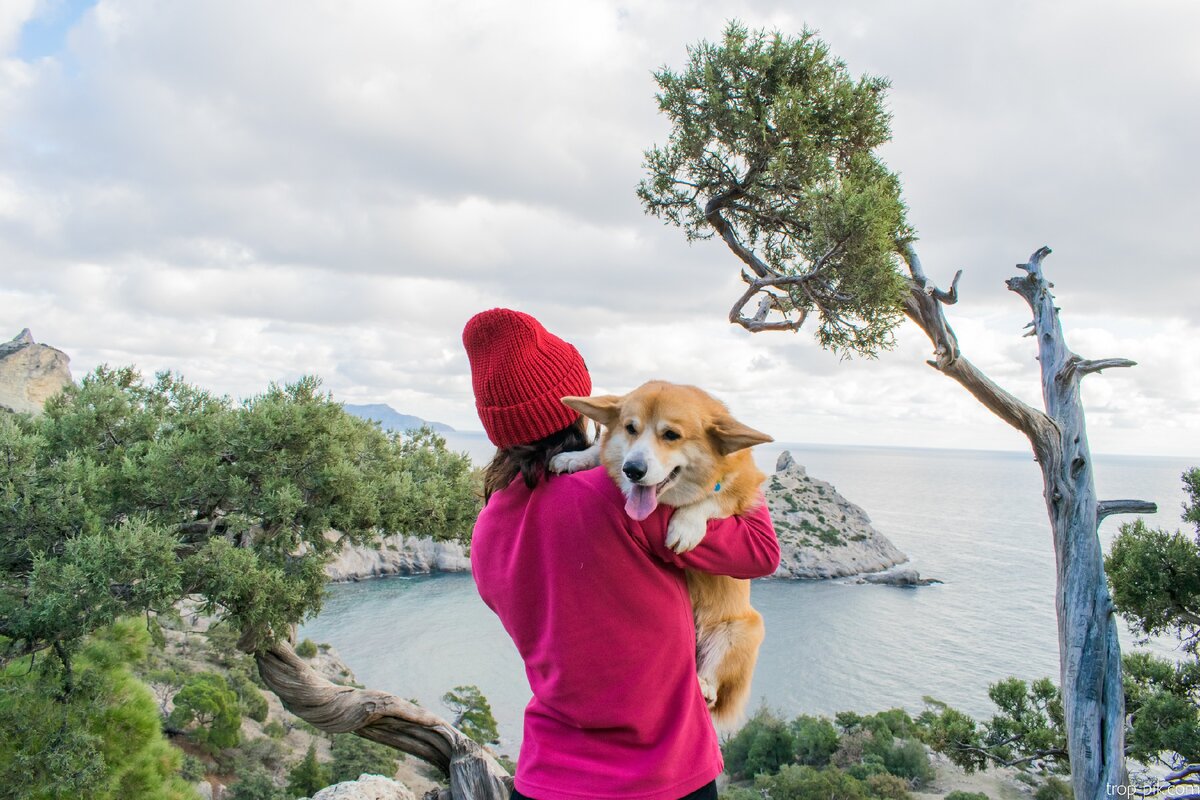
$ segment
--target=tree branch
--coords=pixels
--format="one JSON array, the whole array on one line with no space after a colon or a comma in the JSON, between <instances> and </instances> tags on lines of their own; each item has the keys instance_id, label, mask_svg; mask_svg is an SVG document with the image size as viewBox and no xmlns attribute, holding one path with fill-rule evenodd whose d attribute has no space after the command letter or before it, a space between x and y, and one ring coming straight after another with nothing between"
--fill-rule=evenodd
<instances>
[{"instance_id":1,"label":"tree branch","mask_svg":"<svg viewBox=\"0 0 1200 800\"><path fill-rule=\"evenodd\" d=\"M1121 500L1101 501L1097 504L1097 522L1102 521L1105 517L1115 514L1150 514L1157 513L1157 505L1153 502L1125 499Z\"/></svg>"},{"instance_id":2,"label":"tree branch","mask_svg":"<svg viewBox=\"0 0 1200 800\"><path fill-rule=\"evenodd\" d=\"M388 693L333 684L318 674L296 654L288 642L279 642L255 654L260 675L267 687L277 695L288 710L321 730L334 733L352 733L416 756L438 767L450 780L449 798L453 800L506 800L511 792L512 779L486 750L441 718L422 708Z\"/></svg>"}]
</instances>

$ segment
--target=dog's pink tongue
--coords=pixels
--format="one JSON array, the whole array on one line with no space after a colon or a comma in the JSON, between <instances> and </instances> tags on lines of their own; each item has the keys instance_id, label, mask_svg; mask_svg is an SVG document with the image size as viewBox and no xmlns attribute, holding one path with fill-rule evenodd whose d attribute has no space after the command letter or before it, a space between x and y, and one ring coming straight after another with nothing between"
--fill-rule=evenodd
<instances>
[{"instance_id":1,"label":"dog's pink tongue","mask_svg":"<svg viewBox=\"0 0 1200 800\"><path fill-rule=\"evenodd\" d=\"M628 515L639 522L645 519L654 511L658 503L656 487L634 484L627 498L625 509Z\"/></svg>"}]
</instances>

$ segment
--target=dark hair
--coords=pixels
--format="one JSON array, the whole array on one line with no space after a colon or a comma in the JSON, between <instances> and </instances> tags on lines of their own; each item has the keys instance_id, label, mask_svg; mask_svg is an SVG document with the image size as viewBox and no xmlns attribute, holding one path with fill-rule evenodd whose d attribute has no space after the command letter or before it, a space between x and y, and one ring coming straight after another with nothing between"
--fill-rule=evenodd
<instances>
[{"instance_id":1,"label":"dark hair","mask_svg":"<svg viewBox=\"0 0 1200 800\"><path fill-rule=\"evenodd\" d=\"M542 479L550 477L549 464L551 459L560 453L584 450L590 445L585 417L581 417L569 426L531 444L498 449L491 461L484 469L483 477L485 505L494 492L507 487L519 473L522 477L527 488L533 489Z\"/></svg>"}]
</instances>

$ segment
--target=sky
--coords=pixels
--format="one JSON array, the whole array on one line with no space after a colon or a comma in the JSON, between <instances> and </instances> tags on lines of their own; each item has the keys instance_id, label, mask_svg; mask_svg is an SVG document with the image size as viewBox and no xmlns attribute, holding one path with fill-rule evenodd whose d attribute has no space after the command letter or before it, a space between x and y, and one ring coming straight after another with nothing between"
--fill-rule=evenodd
<instances>
[{"instance_id":1,"label":"sky","mask_svg":"<svg viewBox=\"0 0 1200 800\"><path fill-rule=\"evenodd\" d=\"M653 69L684 65L687 45L719 38L728 19L787 34L814 28L853 73L887 76L893 136L881 156L901 177L925 270L942 286L961 268L960 302L947 310L965 356L1022 399L1041 407L1034 341L1022 336L1029 308L1003 284L1043 244L1070 347L1086 358L1130 357L1138 366L1087 377L1083 394L1094 452L1200 457L1200 295L1199 246L1200 5L1188 0L1142 2L846 2L562 2L209 0L205 2L3 0L0 20L0 338L30 327L36 339L68 352L76 379L102 363L176 372L213 391L241 398L311 373L344 402L377 402L464 430L479 430L460 330L474 312L500 306L528 311L583 352L599 392L622 393L652 378L698 384L726 401L741 420L786 442L1026 450L1028 443L929 365L929 340L908 322L898 330L896 348L873 360L843 360L817 347L811 332L750 334L726 321L741 288L738 262L720 241L687 242L681 232L644 214L634 192L647 148L666 141L668 124L657 111Z\"/></svg>"}]
</instances>

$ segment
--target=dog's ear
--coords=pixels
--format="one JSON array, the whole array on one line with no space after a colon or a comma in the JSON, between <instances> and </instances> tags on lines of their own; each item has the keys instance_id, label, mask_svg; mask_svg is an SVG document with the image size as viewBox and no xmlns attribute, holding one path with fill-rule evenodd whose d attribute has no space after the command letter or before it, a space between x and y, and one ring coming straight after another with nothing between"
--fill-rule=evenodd
<instances>
[{"instance_id":1,"label":"dog's ear","mask_svg":"<svg viewBox=\"0 0 1200 800\"><path fill-rule=\"evenodd\" d=\"M614 425L619 420L620 404L623 398L615 395L598 395L600 396L582 397L571 396L560 398L563 404L579 412L585 416L607 427Z\"/></svg>"},{"instance_id":2,"label":"dog's ear","mask_svg":"<svg viewBox=\"0 0 1200 800\"><path fill-rule=\"evenodd\" d=\"M716 419L708 430L709 434L715 442L718 450L723 456L755 445L773 441L773 437L749 427L739 422L731 416L725 415Z\"/></svg>"}]
</instances>

